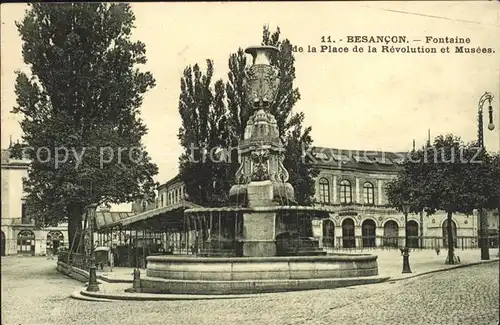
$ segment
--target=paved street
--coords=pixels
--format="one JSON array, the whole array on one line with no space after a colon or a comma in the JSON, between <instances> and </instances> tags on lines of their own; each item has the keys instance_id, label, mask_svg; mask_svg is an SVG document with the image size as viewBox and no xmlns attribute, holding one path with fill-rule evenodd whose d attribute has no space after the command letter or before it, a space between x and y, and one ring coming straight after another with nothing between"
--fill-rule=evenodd
<instances>
[{"instance_id":1,"label":"paved street","mask_svg":"<svg viewBox=\"0 0 500 325\"><path fill-rule=\"evenodd\" d=\"M263 295L248 299L197 301L127 302L99 303L73 300L68 297L74 289L84 285L76 281L64 277L55 271L55 261L39 257L2 257L2 324L8 325L69 324L184 324L277 324L341 324L390 325L397 324L426 325L479 324L484 325L497 324L499 309L499 262L452 270L418 277L407 280L373 285L339 289Z\"/></svg>"}]
</instances>

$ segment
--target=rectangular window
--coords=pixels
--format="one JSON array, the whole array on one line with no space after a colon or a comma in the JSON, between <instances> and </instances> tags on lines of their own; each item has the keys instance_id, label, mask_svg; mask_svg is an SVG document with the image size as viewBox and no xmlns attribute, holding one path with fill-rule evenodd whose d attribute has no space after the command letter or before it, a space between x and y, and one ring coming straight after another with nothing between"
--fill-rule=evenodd
<instances>
[{"instance_id":1,"label":"rectangular window","mask_svg":"<svg viewBox=\"0 0 500 325\"><path fill-rule=\"evenodd\" d=\"M31 224L31 220L29 218L27 214L27 210L26 205L27 204L23 203L21 205L21 223L24 224Z\"/></svg>"},{"instance_id":2,"label":"rectangular window","mask_svg":"<svg viewBox=\"0 0 500 325\"><path fill-rule=\"evenodd\" d=\"M364 203L367 204L374 204L374 197L373 188L365 188L364 191Z\"/></svg>"},{"instance_id":3,"label":"rectangular window","mask_svg":"<svg viewBox=\"0 0 500 325\"><path fill-rule=\"evenodd\" d=\"M351 187L349 186L342 186L341 184L340 191L340 199L341 203L346 204L350 203L352 202L351 191Z\"/></svg>"},{"instance_id":4,"label":"rectangular window","mask_svg":"<svg viewBox=\"0 0 500 325\"><path fill-rule=\"evenodd\" d=\"M328 203L330 202L329 191L329 185L327 184L320 184L320 202L324 203Z\"/></svg>"}]
</instances>

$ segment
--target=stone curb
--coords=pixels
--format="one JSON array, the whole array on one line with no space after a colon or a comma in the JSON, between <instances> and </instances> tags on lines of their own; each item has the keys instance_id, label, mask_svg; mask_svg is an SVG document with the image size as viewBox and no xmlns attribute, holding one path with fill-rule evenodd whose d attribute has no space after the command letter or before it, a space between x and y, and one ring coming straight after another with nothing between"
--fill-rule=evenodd
<instances>
[{"instance_id":1,"label":"stone curb","mask_svg":"<svg viewBox=\"0 0 500 325\"><path fill-rule=\"evenodd\" d=\"M419 276L431 274L441 272L448 271L460 268L468 267L477 265L486 264L497 262L499 262L500 260L499 258L494 258L494 259L483 261L473 262L465 264L460 264L448 267L448 268L439 269L427 271L420 273L411 275L406 277L394 278L390 277L388 281L388 282L392 282L405 280L414 278Z\"/></svg>"},{"instance_id":2,"label":"stone curb","mask_svg":"<svg viewBox=\"0 0 500 325\"><path fill-rule=\"evenodd\" d=\"M100 302L113 302L113 300L101 298L97 298L83 295L80 293L83 291L76 290L69 296L73 299L85 301Z\"/></svg>"},{"instance_id":3,"label":"stone curb","mask_svg":"<svg viewBox=\"0 0 500 325\"><path fill-rule=\"evenodd\" d=\"M107 283L133 283L133 279L121 279L111 278L101 275L96 276L101 280Z\"/></svg>"},{"instance_id":4,"label":"stone curb","mask_svg":"<svg viewBox=\"0 0 500 325\"><path fill-rule=\"evenodd\" d=\"M188 300L211 300L234 299L238 299L253 298L259 295L263 295L264 294L238 295L195 295L167 294L156 294L134 293L130 293L126 295L122 294L116 294L98 293L94 292L90 293L86 291L82 290L79 293L85 301L85 298L94 299L101 299L104 301L161 301Z\"/></svg>"},{"instance_id":5,"label":"stone curb","mask_svg":"<svg viewBox=\"0 0 500 325\"><path fill-rule=\"evenodd\" d=\"M162 301L185 300L203 300L236 299L243 299L261 297L271 294L295 292L302 291L310 291L308 290L293 290L277 292L242 294L217 294L213 295L205 294L172 294L150 293L139 293L117 294L94 292L89 292L81 289L80 293L84 298L87 297L91 298L104 299L108 301ZM390 278L387 276L378 276L379 281L350 285L336 287L332 289L347 287L353 287L361 285L372 284L387 282ZM321 289L309 289L312 290L326 290L326 288Z\"/></svg>"}]
</instances>

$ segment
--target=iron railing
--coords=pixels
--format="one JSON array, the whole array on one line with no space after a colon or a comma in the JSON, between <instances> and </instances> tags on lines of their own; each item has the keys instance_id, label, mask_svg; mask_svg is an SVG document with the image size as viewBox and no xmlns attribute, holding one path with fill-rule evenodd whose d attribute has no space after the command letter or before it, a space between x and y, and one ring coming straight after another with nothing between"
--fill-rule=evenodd
<instances>
[{"instance_id":1,"label":"iron railing","mask_svg":"<svg viewBox=\"0 0 500 325\"><path fill-rule=\"evenodd\" d=\"M388 236L339 236L337 237L322 237L318 238L322 243L323 247L341 250L374 249L402 249L405 245L405 236L394 237ZM437 236L408 236L408 247L416 249L439 249L448 247L448 242L447 237ZM464 250L467 249L475 249L480 248L479 236L456 236L453 242L455 248ZM498 236L488 236L489 244L489 248L498 248L499 240Z\"/></svg>"},{"instance_id":2,"label":"iron railing","mask_svg":"<svg viewBox=\"0 0 500 325\"><path fill-rule=\"evenodd\" d=\"M63 262L72 266L85 270L89 270L90 262L90 257L84 254L78 253L71 253L67 251L60 251L62 252L58 252L58 260L59 262Z\"/></svg>"}]
</instances>

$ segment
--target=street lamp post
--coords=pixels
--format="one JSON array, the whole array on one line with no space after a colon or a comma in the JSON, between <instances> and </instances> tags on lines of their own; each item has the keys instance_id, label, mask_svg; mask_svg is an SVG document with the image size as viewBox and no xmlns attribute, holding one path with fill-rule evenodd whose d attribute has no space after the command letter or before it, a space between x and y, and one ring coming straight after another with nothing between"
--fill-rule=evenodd
<instances>
[{"instance_id":1,"label":"street lamp post","mask_svg":"<svg viewBox=\"0 0 500 325\"><path fill-rule=\"evenodd\" d=\"M491 132L495 127L493 123L493 109L491 103L494 97L491 93L485 92L479 100L478 105L478 144L481 151L485 149L484 143L483 124L483 107L487 100L488 101L489 107L488 111L489 115L489 121L488 128ZM478 211L480 244L481 246L481 260L490 260L489 251L489 242L487 236L487 223L485 219L483 208L479 207Z\"/></svg>"},{"instance_id":2,"label":"street lamp post","mask_svg":"<svg viewBox=\"0 0 500 325\"><path fill-rule=\"evenodd\" d=\"M89 217L90 225L90 239L91 251L89 271L89 283L86 290L88 291L95 292L99 291L98 282L97 284L96 267L95 253L94 244L94 233L93 224L94 226L97 204L90 204L87 208L87 212Z\"/></svg>"},{"instance_id":3,"label":"street lamp post","mask_svg":"<svg viewBox=\"0 0 500 325\"><path fill-rule=\"evenodd\" d=\"M408 236L407 223L408 225L407 219L410 207L410 203L406 201L402 203L402 207L405 219L405 244L403 252L403 268L402 273L412 273L409 262L409 255L408 240Z\"/></svg>"}]
</instances>

